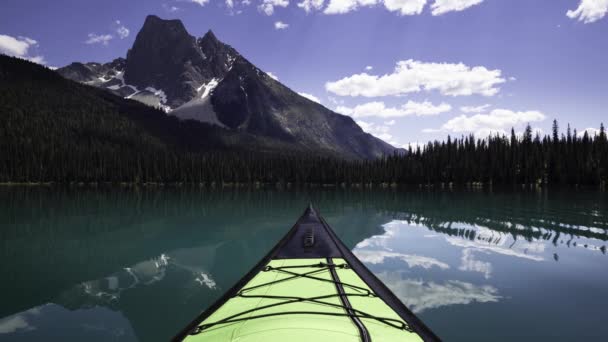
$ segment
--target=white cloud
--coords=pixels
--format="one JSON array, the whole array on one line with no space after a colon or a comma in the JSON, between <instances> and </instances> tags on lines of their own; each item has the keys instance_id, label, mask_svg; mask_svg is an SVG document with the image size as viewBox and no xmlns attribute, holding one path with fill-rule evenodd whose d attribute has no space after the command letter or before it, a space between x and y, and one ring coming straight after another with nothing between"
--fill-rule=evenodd
<instances>
[{"instance_id":1,"label":"white cloud","mask_svg":"<svg viewBox=\"0 0 608 342\"><path fill-rule=\"evenodd\" d=\"M311 94L303 92L299 92L298 94L314 102L321 103L321 102L319 98Z\"/></svg>"},{"instance_id":2,"label":"white cloud","mask_svg":"<svg viewBox=\"0 0 608 342\"><path fill-rule=\"evenodd\" d=\"M424 116L428 116L437 115L442 113L449 112L452 108L448 103L442 103L438 105L434 105L428 101L420 102L416 102L409 100L402 108L406 115Z\"/></svg>"},{"instance_id":3,"label":"white cloud","mask_svg":"<svg viewBox=\"0 0 608 342\"><path fill-rule=\"evenodd\" d=\"M208 2L209 4L209 0L189 0L187 1L191 2L201 5L199 6L203 6L207 4Z\"/></svg>"},{"instance_id":4,"label":"white cloud","mask_svg":"<svg viewBox=\"0 0 608 342\"><path fill-rule=\"evenodd\" d=\"M120 39L124 39L128 37L130 33L130 30L123 25L121 24L120 20L116 20L115 23L117 26L116 30L115 30L117 34Z\"/></svg>"},{"instance_id":5,"label":"white cloud","mask_svg":"<svg viewBox=\"0 0 608 342\"><path fill-rule=\"evenodd\" d=\"M449 12L456 11L461 11L473 6L480 4L485 0L435 0L435 2L431 5L432 15L435 16L441 15Z\"/></svg>"},{"instance_id":6,"label":"white cloud","mask_svg":"<svg viewBox=\"0 0 608 342\"><path fill-rule=\"evenodd\" d=\"M227 8L231 9L234 8L234 4L233 0L225 0L225 5L226 3Z\"/></svg>"},{"instance_id":7,"label":"white cloud","mask_svg":"<svg viewBox=\"0 0 608 342\"><path fill-rule=\"evenodd\" d=\"M47 63L43 56L32 56L34 57L30 57L24 58L32 62L39 64L44 65Z\"/></svg>"},{"instance_id":8,"label":"white cloud","mask_svg":"<svg viewBox=\"0 0 608 342\"><path fill-rule=\"evenodd\" d=\"M278 75L277 77L274 73L270 72L266 72L266 74L272 78L277 81L279 81Z\"/></svg>"},{"instance_id":9,"label":"white cloud","mask_svg":"<svg viewBox=\"0 0 608 342\"><path fill-rule=\"evenodd\" d=\"M386 141L391 140L393 137L389 132L390 127L383 125L377 125L373 123L366 122L366 121L359 120L355 122L361 127L364 132L371 134L376 137ZM358 245L358 247L363 247L363 245Z\"/></svg>"},{"instance_id":10,"label":"white cloud","mask_svg":"<svg viewBox=\"0 0 608 342\"><path fill-rule=\"evenodd\" d=\"M289 26L290 25L282 22L282 21L278 21L274 23L274 26L276 30L283 30L288 28Z\"/></svg>"},{"instance_id":11,"label":"white cloud","mask_svg":"<svg viewBox=\"0 0 608 342\"><path fill-rule=\"evenodd\" d=\"M369 71L373 70L373 66L369 66L369 65L365 67L365 70Z\"/></svg>"},{"instance_id":12,"label":"white cloud","mask_svg":"<svg viewBox=\"0 0 608 342\"><path fill-rule=\"evenodd\" d=\"M275 7L281 7L286 8L289 4L289 0L263 0L262 4L258 5L258 9L264 13L269 16L274 14Z\"/></svg>"},{"instance_id":13,"label":"white cloud","mask_svg":"<svg viewBox=\"0 0 608 342\"><path fill-rule=\"evenodd\" d=\"M336 110L340 113L351 116L355 118L370 117L375 116L385 118L411 116L426 116L437 115L451 110L451 106L445 102L438 105L433 105L430 101L418 102L410 101L400 107L388 107L382 102L370 102L351 108L344 106L339 106Z\"/></svg>"},{"instance_id":14,"label":"white cloud","mask_svg":"<svg viewBox=\"0 0 608 342\"><path fill-rule=\"evenodd\" d=\"M38 44L36 41L30 38L24 37L15 38L10 36L4 35L0 35L0 52L12 56L16 56L21 57L27 55L29 48Z\"/></svg>"},{"instance_id":15,"label":"white cloud","mask_svg":"<svg viewBox=\"0 0 608 342\"><path fill-rule=\"evenodd\" d=\"M477 106L466 106L460 107L460 110L465 113L481 113L486 111L491 105L489 104L483 104L485 105Z\"/></svg>"},{"instance_id":16,"label":"white cloud","mask_svg":"<svg viewBox=\"0 0 608 342\"><path fill-rule=\"evenodd\" d=\"M505 109L494 109L488 114L478 114L470 116L464 115L458 116L449 120L438 129L426 129L422 131L428 133L433 132L474 133L479 136L485 136L496 133L505 134L507 130L518 125L534 122L539 122L545 120L546 115L539 111L513 111Z\"/></svg>"},{"instance_id":17,"label":"white cloud","mask_svg":"<svg viewBox=\"0 0 608 342\"><path fill-rule=\"evenodd\" d=\"M385 121L384 124L390 126L394 125L397 122L394 119L393 120Z\"/></svg>"},{"instance_id":18,"label":"white cloud","mask_svg":"<svg viewBox=\"0 0 608 342\"><path fill-rule=\"evenodd\" d=\"M392 12L399 12L400 15L416 15L420 14L423 10L426 4L426 0L384 0L384 4L387 9Z\"/></svg>"},{"instance_id":19,"label":"white cloud","mask_svg":"<svg viewBox=\"0 0 608 342\"><path fill-rule=\"evenodd\" d=\"M586 131L589 137L593 137L600 134L600 130L595 128L587 128L577 134L579 137L583 137L585 133Z\"/></svg>"},{"instance_id":20,"label":"white cloud","mask_svg":"<svg viewBox=\"0 0 608 342\"><path fill-rule=\"evenodd\" d=\"M428 0L330 0L328 5L325 9L323 14L342 14L354 11L361 7L371 7L383 3L386 9L392 12L399 12L400 15L416 15L421 13Z\"/></svg>"},{"instance_id":21,"label":"white cloud","mask_svg":"<svg viewBox=\"0 0 608 342\"><path fill-rule=\"evenodd\" d=\"M15 38L11 36L5 35L0 35L0 53L10 56L18 57L24 59L40 64L46 64L44 57L39 55L33 56L30 55L31 49L37 48L38 44L36 40L26 37L21 37Z\"/></svg>"},{"instance_id":22,"label":"white cloud","mask_svg":"<svg viewBox=\"0 0 608 342\"><path fill-rule=\"evenodd\" d=\"M323 7L325 0L303 0L303 1L297 4L297 6L305 10L306 13L309 13L315 10L319 10Z\"/></svg>"},{"instance_id":23,"label":"white cloud","mask_svg":"<svg viewBox=\"0 0 608 342\"><path fill-rule=\"evenodd\" d=\"M88 38L85 42L87 44L101 44L107 46L109 42L109 41L113 39L113 36L109 34L102 35L98 35L94 33L89 33Z\"/></svg>"},{"instance_id":24,"label":"white cloud","mask_svg":"<svg viewBox=\"0 0 608 342\"><path fill-rule=\"evenodd\" d=\"M393 73L381 76L371 75L365 73L357 74L332 82L327 82L325 86L327 91L342 96L363 96L367 97L390 96L397 96L424 90L429 91L435 90L444 95L455 96L465 96L477 94L485 96L495 96L499 91L498 85L505 82L500 69L490 70L482 66L470 67L462 63L455 64L449 63L427 63L409 59L398 62Z\"/></svg>"},{"instance_id":25,"label":"white cloud","mask_svg":"<svg viewBox=\"0 0 608 342\"><path fill-rule=\"evenodd\" d=\"M330 0L328 5L323 12L325 14L342 14L357 10L360 7L369 6L373 6L377 4L379 0Z\"/></svg>"},{"instance_id":26,"label":"white cloud","mask_svg":"<svg viewBox=\"0 0 608 342\"><path fill-rule=\"evenodd\" d=\"M608 13L608 0L581 0L577 9L575 10L568 10L566 14L569 18L584 22L585 23L592 23L601 19Z\"/></svg>"}]
</instances>

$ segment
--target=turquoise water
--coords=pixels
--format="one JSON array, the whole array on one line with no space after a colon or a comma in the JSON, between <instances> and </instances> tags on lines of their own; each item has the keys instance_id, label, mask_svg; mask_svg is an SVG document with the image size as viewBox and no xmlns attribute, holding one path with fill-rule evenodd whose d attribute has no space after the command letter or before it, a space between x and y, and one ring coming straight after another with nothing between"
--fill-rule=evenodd
<instances>
[{"instance_id":1,"label":"turquoise water","mask_svg":"<svg viewBox=\"0 0 608 342\"><path fill-rule=\"evenodd\" d=\"M581 191L514 192L510 191L446 192L412 191L305 191L165 189L114 189L0 188L0 341L38 341L42 339L64 341L166 341L197 314L213 302L263 256L292 225L311 200L354 253L442 338L449 341L576 340L587 338L606 339L608 328L605 322L608 299L608 197L606 193Z\"/></svg>"}]
</instances>

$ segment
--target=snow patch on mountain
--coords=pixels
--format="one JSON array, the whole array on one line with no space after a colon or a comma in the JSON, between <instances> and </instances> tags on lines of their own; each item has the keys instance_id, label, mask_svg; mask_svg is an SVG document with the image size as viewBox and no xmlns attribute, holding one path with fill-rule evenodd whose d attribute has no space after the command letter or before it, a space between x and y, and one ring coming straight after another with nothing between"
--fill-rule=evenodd
<instances>
[{"instance_id":1,"label":"snow patch on mountain","mask_svg":"<svg viewBox=\"0 0 608 342\"><path fill-rule=\"evenodd\" d=\"M193 120L213 124L225 128L227 127L219 120L211 102L211 97L207 97L205 98L196 98L177 108L171 112L171 114L183 120Z\"/></svg>"},{"instance_id":2,"label":"snow patch on mountain","mask_svg":"<svg viewBox=\"0 0 608 342\"><path fill-rule=\"evenodd\" d=\"M209 96L215 87L219 84L219 80L216 78L212 78L209 82L204 84L200 86L197 90L200 93L202 90L201 98L204 99Z\"/></svg>"}]
</instances>

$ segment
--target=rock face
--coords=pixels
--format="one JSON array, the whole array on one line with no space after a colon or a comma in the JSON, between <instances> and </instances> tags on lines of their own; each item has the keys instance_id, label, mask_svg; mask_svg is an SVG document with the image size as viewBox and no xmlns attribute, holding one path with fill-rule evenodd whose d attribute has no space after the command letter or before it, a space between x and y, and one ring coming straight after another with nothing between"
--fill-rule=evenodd
<instances>
[{"instance_id":1,"label":"rock face","mask_svg":"<svg viewBox=\"0 0 608 342\"><path fill-rule=\"evenodd\" d=\"M57 71L66 78L106 89L126 98L131 98L162 109L182 119L192 119L247 133L293 145L299 149L328 151L346 158L371 158L393 153L395 148L363 131L351 118L336 113L299 95L269 76L242 56L232 47L219 41L211 30L201 38L192 37L179 20L164 20L154 16L148 16L132 47L128 52L126 59L119 58L107 64L91 63L73 63Z\"/></svg>"}]
</instances>

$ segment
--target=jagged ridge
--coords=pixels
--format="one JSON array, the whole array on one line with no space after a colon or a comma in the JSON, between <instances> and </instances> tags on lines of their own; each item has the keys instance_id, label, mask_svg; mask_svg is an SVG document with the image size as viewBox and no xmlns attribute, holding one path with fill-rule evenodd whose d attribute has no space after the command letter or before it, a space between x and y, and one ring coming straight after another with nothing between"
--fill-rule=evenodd
<instances>
[{"instance_id":1,"label":"jagged ridge","mask_svg":"<svg viewBox=\"0 0 608 342\"><path fill-rule=\"evenodd\" d=\"M309 150L319 149L333 152L347 158L371 158L393 153L395 148L365 132L349 117L341 115L303 97L269 76L241 55L232 47L219 41L211 29L201 38L191 37L180 20L164 20L155 16L148 16L145 21L125 59L118 59L108 64L88 63L74 63L57 71L66 78L107 89L121 96L134 99L160 108L182 119L192 119L213 124L236 131L244 132L271 139Z\"/></svg>"}]
</instances>

